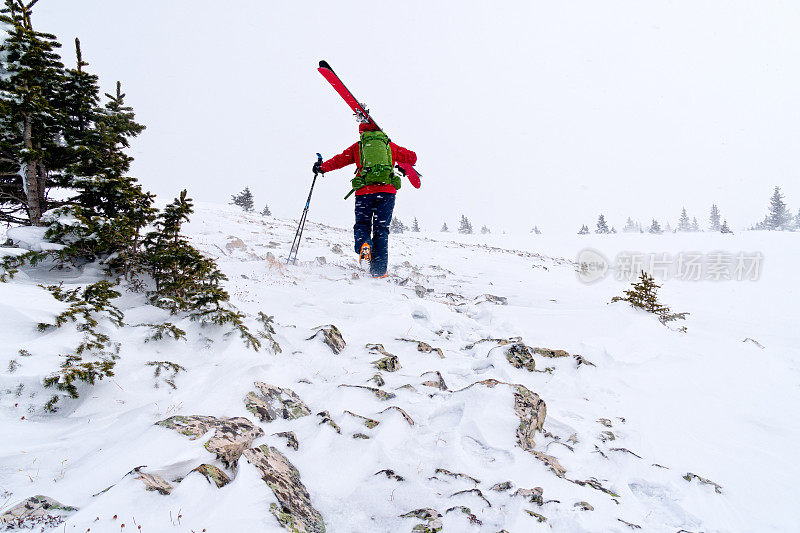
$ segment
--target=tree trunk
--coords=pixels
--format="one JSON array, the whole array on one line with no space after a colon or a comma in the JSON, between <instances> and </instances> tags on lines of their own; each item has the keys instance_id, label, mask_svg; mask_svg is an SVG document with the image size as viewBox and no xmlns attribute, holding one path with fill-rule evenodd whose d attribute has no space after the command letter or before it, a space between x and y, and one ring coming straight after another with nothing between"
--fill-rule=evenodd
<instances>
[{"instance_id":1,"label":"tree trunk","mask_svg":"<svg viewBox=\"0 0 800 533\"><path fill-rule=\"evenodd\" d=\"M22 166L23 174L23 182L26 196L29 219L31 225L36 226L41 225L41 217L42 213L40 201L40 191L39 182L37 174L37 163L24 161ZM33 151L32 134L32 126L30 117L26 115L24 121L24 140L26 151Z\"/></svg>"}]
</instances>

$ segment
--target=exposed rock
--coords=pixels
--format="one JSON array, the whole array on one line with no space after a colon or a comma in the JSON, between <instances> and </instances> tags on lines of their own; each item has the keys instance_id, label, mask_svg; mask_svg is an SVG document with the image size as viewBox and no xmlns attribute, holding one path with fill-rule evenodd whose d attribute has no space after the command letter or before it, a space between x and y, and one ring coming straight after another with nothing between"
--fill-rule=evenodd
<instances>
[{"instance_id":1,"label":"exposed rock","mask_svg":"<svg viewBox=\"0 0 800 533\"><path fill-rule=\"evenodd\" d=\"M426 353L436 352L440 358L444 358L443 351L439 348L434 348L426 342L412 339L400 338L395 340L416 343L417 345L417 349L419 352Z\"/></svg>"},{"instance_id":2,"label":"exposed rock","mask_svg":"<svg viewBox=\"0 0 800 533\"><path fill-rule=\"evenodd\" d=\"M247 248L246 245L242 239L232 236L230 236L228 241L225 246L225 247L228 252L232 252L236 250L244 250Z\"/></svg>"},{"instance_id":3,"label":"exposed rock","mask_svg":"<svg viewBox=\"0 0 800 533\"><path fill-rule=\"evenodd\" d=\"M402 367L396 354L387 356L372 362L372 363L377 369L389 372L394 372L398 370Z\"/></svg>"},{"instance_id":4,"label":"exposed rock","mask_svg":"<svg viewBox=\"0 0 800 533\"><path fill-rule=\"evenodd\" d=\"M385 385L385 381L382 376L380 372L378 372L369 380L372 381L379 387L383 386Z\"/></svg>"},{"instance_id":5,"label":"exposed rock","mask_svg":"<svg viewBox=\"0 0 800 533\"><path fill-rule=\"evenodd\" d=\"M589 503L584 501L575 502L574 507L581 509L579 510L588 511L593 511L594 507L590 504Z\"/></svg>"},{"instance_id":6,"label":"exposed rock","mask_svg":"<svg viewBox=\"0 0 800 533\"><path fill-rule=\"evenodd\" d=\"M606 427L610 428L612 427L612 423L611 420L605 418L601 418L597 420L597 421Z\"/></svg>"},{"instance_id":7,"label":"exposed rock","mask_svg":"<svg viewBox=\"0 0 800 533\"><path fill-rule=\"evenodd\" d=\"M246 408L255 415L263 422L270 422L280 418L290 420L310 415L310 410L302 401L296 393L289 389L270 385L260 382L254 382L255 386L259 392L249 392L245 399Z\"/></svg>"},{"instance_id":8,"label":"exposed rock","mask_svg":"<svg viewBox=\"0 0 800 533\"><path fill-rule=\"evenodd\" d=\"M316 414L322 418L319 425L326 424L333 428L337 433L341 434L341 430L339 426L335 423L331 417L330 413L328 411L324 411Z\"/></svg>"},{"instance_id":9,"label":"exposed rock","mask_svg":"<svg viewBox=\"0 0 800 533\"><path fill-rule=\"evenodd\" d=\"M78 510L74 507L64 505L49 497L41 495L37 495L28 498L14 506L0 516L0 526L5 530L18 528L32 529L37 526L52 527L63 523L64 517Z\"/></svg>"},{"instance_id":10,"label":"exposed rock","mask_svg":"<svg viewBox=\"0 0 800 533\"><path fill-rule=\"evenodd\" d=\"M426 372L420 376L424 376L430 374L434 374L437 378L434 380L428 380L423 382L422 385L435 388L444 391L449 390L440 372L438 371L432 371L430 372Z\"/></svg>"},{"instance_id":11,"label":"exposed rock","mask_svg":"<svg viewBox=\"0 0 800 533\"><path fill-rule=\"evenodd\" d=\"M327 326L321 326L314 328L317 332L306 340L310 340L316 337L321 333L323 334L323 342L331 349L334 354L338 354L342 352L346 346L346 343L340 331L336 326L331 324Z\"/></svg>"},{"instance_id":12,"label":"exposed rock","mask_svg":"<svg viewBox=\"0 0 800 533\"><path fill-rule=\"evenodd\" d=\"M475 494L486 503L488 507L492 507L492 504L486 499L481 490L477 488L459 491L455 493L450 496L451 498L459 495L466 494Z\"/></svg>"},{"instance_id":13,"label":"exposed rock","mask_svg":"<svg viewBox=\"0 0 800 533\"><path fill-rule=\"evenodd\" d=\"M596 479L592 478L588 480L583 481L577 480L569 480L581 486L588 486L595 489L614 497L620 497L619 495L612 491L606 488Z\"/></svg>"},{"instance_id":14,"label":"exposed rock","mask_svg":"<svg viewBox=\"0 0 800 533\"><path fill-rule=\"evenodd\" d=\"M626 448L610 448L611 451L614 451L627 453L633 455L638 458L642 460L642 457Z\"/></svg>"},{"instance_id":15,"label":"exposed rock","mask_svg":"<svg viewBox=\"0 0 800 533\"><path fill-rule=\"evenodd\" d=\"M508 347L505 354L508 361L513 367L520 369L525 369L531 372L535 372L535 362L530 351L526 345L520 342L521 343L515 343Z\"/></svg>"},{"instance_id":16,"label":"exposed rock","mask_svg":"<svg viewBox=\"0 0 800 533\"><path fill-rule=\"evenodd\" d=\"M470 350L479 344L486 342L491 342L495 343L500 346L522 342L522 337L512 337L507 339L497 338L487 338L479 340L464 347L465 350Z\"/></svg>"},{"instance_id":17,"label":"exposed rock","mask_svg":"<svg viewBox=\"0 0 800 533\"><path fill-rule=\"evenodd\" d=\"M576 367L580 367L581 365L585 365L595 367L597 366L593 363L584 358L581 354L576 354L573 356L576 361Z\"/></svg>"},{"instance_id":18,"label":"exposed rock","mask_svg":"<svg viewBox=\"0 0 800 533\"><path fill-rule=\"evenodd\" d=\"M510 481L505 481L507 482L498 483L489 488L491 490L499 492L504 492L509 490L513 487L513 483Z\"/></svg>"},{"instance_id":19,"label":"exposed rock","mask_svg":"<svg viewBox=\"0 0 800 533\"><path fill-rule=\"evenodd\" d=\"M169 495L174 488L170 483L165 480L158 474L150 474L142 472L141 467L137 467L131 472L135 475L135 479L142 481L147 491L156 491L163 495Z\"/></svg>"},{"instance_id":20,"label":"exposed rock","mask_svg":"<svg viewBox=\"0 0 800 533\"><path fill-rule=\"evenodd\" d=\"M501 384L509 386L513 390L515 401L514 410L520 421L516 432L519 446L524 450L534 453L534 436L537 431L541 431L546 417L546 404L539 396L522 385L502 382L494 379L487 379L472 384L456 392L464 391L476 385L482 385L491 388Z\"/></svg>"},{"instance_id":21,"label":"exposed rock","mask_svg":"<svg viewBox=\"0 0 800 533\"><path fill-rule=\"evenodd\" d=\"M570 355L569 353L563 350L536 347L533 348L533 352L539 355L552 358L569 357Z\"/></svg>"},{"instance_id":22,"label":"exposed rock","mask_svg":"<svg viewBox=\"0 0 800 533\"><path fill-rule=\"evenodd\" d=\"M409 384L406 384L401 386L394 390L408 390L412 392L417 392L417 390L413 385Z\"/></svg>"},{"instance_id":23,"label":"exposed rock","mask_svg":"<svg viewBox=\"0 0 800 533\"><path fill-rule=\"evenodd\" d=\"M395 410L399 412L403 417L409 425L413 427L415 424L414 420L410 417L406 411L399 407L395 406L391 406L384 410L379 413L384 413L390 410Z\"/></svg>"},{"instance_id":24,"label":"exposed rock","mask_svg":"<svg viewBox=\"0 0 800 533\"><path fill-rule=\"evenodd\" d=\"M562 466L556 458L539 451L533 450L528 450L538 459L543 462L549 467L551 471L559 477L564 477L566 473L566 469Z\"/></svg>"},{"instance_id":25,"label":"exposed rock","mask_svg":"<svg viewBox=\"0 0 800 533\"><path fill-rule=\"evenodd\" d=\"M399 516L403 518L415 518L426 521L428 523L415 525L412 531L422 533L436 533L442 530L442 523L440 519L442 515L434 509L426 508L421 508Z\"/></svg>"},{"instance_id":26,"label":"exposed rock","mask_svg":"<svg viewBox=\"0 0 800 533\"><path fill-rule=\"evenodd\" d=\"M419 298L423 298L425 296L429 293L433 292L433 289L429 289L423 286L418 284L419 285L416 285L414 289L416 294Z\"/></svg>"},{"instance_id":27,"label":"exposed rock","mask_svg":"<svg viewBox=\"0 0 800 533\"><path fill-rule=\"evenodd\" d=\"M210 483L214 483L219 489L231 482L229 477L220 469L213 465L203 464L192 470L203 474Z\"/></svg>"},{"instance_id":28,"label":"exposed rock","mask_svg":"<svg viewBox=\"0 0 800 533\"><path fill-rule=\"evenodd\" d=\"M690 472L683 476L684 479L691 482L693 479L697 479L700 483L709 485L713 486L716 493L721 495L723 492L722 487L718 484L708 479L695 474Z\"/></svg>"},{"instance_id":29,"label":"exposed rock","mask_svg":"<svg viewBox=\"0 0 800 533\"><path fill-rule=\"evenodd\" d=\"M320 266L323 266L327 264L327 262L326 257L322 256L319 256L315 258L315 263Z\"/></svg>"},{"instance_id":30,"label":"exposed rock","mask_svg":"<svg viewBox=\"0 0 800 533\"><path fill-rule=\"evenodd\" d=\"M761 349L764 349L764 346L760 343L757 341L753 339L748 337L749 338L745 338L742 342L749 342Z\"/></svg>"},{"instance_id":31,"label":"exposed rock","mask_svg":"<svg viewBox=\"0 0 800 533\"><path fill-rule=\"evenodd\" d=\"M477 518L472 512L471 509L465 506L455 506L446 510L445 514L455 511L459 511L467 516L468 519L471 524L482 525L482 521Z\"/></svg>"},{"instance_id":32,"label":"exposed rock","mask_svg":"<svg viewBox=\"0 0 800 533\"><path fill-rule=\"evenodd\" d=\"M628 522L624 520L618 518L617 520L622 523L626 525L632 529L641 529L641 526L638 525L633 523Z\"/></svg>"},{"instance_id":33,"label":"exposed rock","mask_svg":"<svg viewBox=\"0 0 800 533\"><path fill-rule=\"evenodd\" d=\"M435 471L436 474L442 474L457 478L461 478L468 479L476 485L481 484L480 480L468 475L460 473L452 472L446 469L441 468L437 468Z\"/></svg>"},{"instance_id":34,"label":"exposed rock","mask_svg":"<svg viewBox=\"0 0 800 533\"><path fill-rule=\"evenodd\" d=\"M344 411L345 413L362 420L364 425L368 428L371 429L377 426L380 422L376 420L365 417L361 415L356 414L350 411Z\"/></svg>"},{"instance_id":35,"label":"exposed rock","mask_svg":"<svg viewBox=\"0 0 800 533\"><path fill-rule=\"evenodd\" d=\"M385 469L375 473L374 475L384 474L387 478L391 479L395 479L395 480L400 482L405 481L403 477L395 473L393 470L389 469Z\"/></svg>"},{"instance_id":36,"label":"exposed rock","mask_svg":"<svg viewBox=\"0 0 800 533\"><path fill-rule=\"evenodd\" d=\"M508 301L506 297L497 296L489 294L484 294L475 298L476 304L485 303L492 303L496 305L507 305Z\"/></svg>"},{"instance_id":37,"label":"exposed rock","mask_svg":"<svg viewBox=\"0 0 800 533\"><path fill-rule=\"evenodd\" d=\"M412 532L421 533L437 533L441 531L443 526L441 519L436 519L431 521L426 524L418 524L412 528Z\"/></svg>"},{"instance_id":38,"label":"exposed rock","mask_svg":"<svg viewBox=\"0 0 800 533\"><path fill-rule=\"evenodd\" d=\"M543 505L543 487L536 487L532 489L524 489L520 488L512 494L512 498L513 497L519 496L525 499L531 503L535 503L540 506Z\"/></svg>"},{"instance_id":39,"label":"exposed rock","mask_svg":"<svg viewBox=\"0 0 800 533\"><path fill-rule=\"evenodd\" d=\"M273 434L287 439L287 446L295 450L299 450L299 442L296 435L293 431L287 431L285 432L281 432Z\"/></svg>"},{"instance_id":40,"label":"exposed rock","mask_svg":"<svg viewBox=\"0 0 800 533\"><path fill-rule=\"evenodd\" d=\"M614 433L610 431L607 430L600 433L599 437L603 442L616 440L616 437Z\"/></svg>"},{"instance_id":41,"label":"exposed rock","mask_svg":"<svg viewBox=\"0 0 800 533\"><path fill-rule=\"evenodd\" d=\"M367 440L371 438L369 436L362 433L354 433L352 436L352 438L356 439L360 439Z\"/></svg>"},{"instance_id":42,"label":"exposed rock","mask_svg":"<svg viewBox=\"0 0 800 533\"><path fill-rule=\"evenodd\" d=\"M301 481L299 473L286 457L273 447L263 445L257 448L247 449L244 453L247 460L260 471L262 478L272 490L279 503L270 505L270 511L286 529L294 533L325 533L325 526L322 516L312 505L308 491Z\"/></svg>"},{"instance_id":43,"label":"exposed rock","mask_svg":"<svg viewBox=\"0 0 800 533\"><path fill-rule=\"evenodd\" d=\"M351 385L343 384L338 387L358 388L370 391L380 400L385 401L396 397L396 395L392 393L381 390L381 389L370 387L358 385Z\"/></svg>"},{"instance_id":44,"label":"exposed rock","mask_svg":"<svg viewBox=\"0 0 800 533\"><path fill-rule=\"evenodd\" d=\"M194 415L195 416L173 416L156 424L176 431L189 437L193 440L205 434L211 429L215 430L213 437L205 444L205 448L209 451L216 454L217 458L227 467L233 467L245 449L249 447L254 439L264 435L263 429L253 425L250 420L241 417L227 418L218 418Z\"/></svg>"},{"instance_id":45,"label":"exposed rock","mask_svg":"<svg viewBox=\"0 0 800 533\"><path fill-rule=\"evenodd\" d=\"M538 522L542 523L547 521L546 517L534 511L525 509L527 510L524 511L529 514L531 516L536 518Z\"/></svg>"}]
</instances>

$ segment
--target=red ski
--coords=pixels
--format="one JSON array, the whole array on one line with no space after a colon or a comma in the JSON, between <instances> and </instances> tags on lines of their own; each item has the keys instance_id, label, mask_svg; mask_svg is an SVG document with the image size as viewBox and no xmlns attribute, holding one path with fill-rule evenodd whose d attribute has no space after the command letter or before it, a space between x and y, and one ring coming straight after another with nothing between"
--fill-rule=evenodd
<instances>
[{"instance_id":1,"label":"red ski","mask_svg":"<svg viewBox=\"0 0 800 533\"><path fill-rule=\"evenodd\" d=\"M358 118L365 118L379 129L383 131L360 102L359 103L352 93L344 84L325 60L320 61L318 70L348 105ZM421 184L420 175L412 165L406 164L398 164L399 169L408 179L411 184L416 188L420 188Z\"/></svg>"}]
</instances>

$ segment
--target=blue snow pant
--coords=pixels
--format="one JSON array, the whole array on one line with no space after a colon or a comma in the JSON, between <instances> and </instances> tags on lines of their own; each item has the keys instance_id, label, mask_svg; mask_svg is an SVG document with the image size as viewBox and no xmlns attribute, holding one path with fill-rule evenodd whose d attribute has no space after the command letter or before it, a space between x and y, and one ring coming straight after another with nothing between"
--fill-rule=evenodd
<instances>
[{"instance_id":1,"label":"blue snow pant","mask_svg":"<svg viewBox=\"0 0 800 533\"><path fill-rule=\"evenodd\" d=\"M355 222L354 226L355 252L359 253L363 244L369 243L372 255L370 269L372 276L382 276L387 272L388 258L388 244L389 228L395 203L395 193L373 193L355 196Z\"/></svg>"}]
</instances>

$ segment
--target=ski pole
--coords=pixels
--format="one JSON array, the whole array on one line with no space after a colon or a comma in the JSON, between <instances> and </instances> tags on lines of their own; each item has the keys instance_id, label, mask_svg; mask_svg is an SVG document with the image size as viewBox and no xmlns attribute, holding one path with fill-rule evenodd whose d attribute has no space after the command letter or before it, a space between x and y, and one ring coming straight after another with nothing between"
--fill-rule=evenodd
<instances>
[{"instance_id":1,"label":"ski pole","mask_svg":"<svg viewBox=\"0 0 800 533\"><path fill-rule=\"evenodd\" d=\"M315 172L306 204L302 213L298 228L295 235L290 253L287 259L287 264L291 263L296 265L297 255L308 212L313 191L317 177L317 173ZM317 153L318 161L321 165L322 161L322 157L320 153Z\"/></svg>"}]
</instances>

